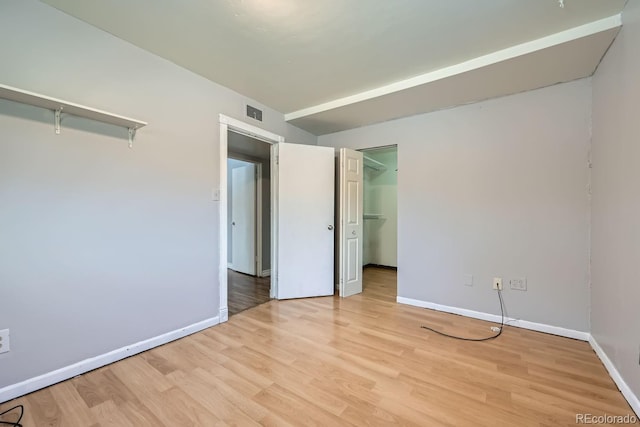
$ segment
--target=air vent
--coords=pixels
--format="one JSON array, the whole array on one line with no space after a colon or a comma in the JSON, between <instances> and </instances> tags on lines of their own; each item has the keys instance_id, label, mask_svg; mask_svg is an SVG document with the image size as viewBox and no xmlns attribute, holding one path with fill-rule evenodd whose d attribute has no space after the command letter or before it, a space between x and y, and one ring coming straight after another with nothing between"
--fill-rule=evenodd
<instances>
[{"instance_id":1,"label":"air vent","mask_svg":"<svg viewBox=\"0 0 640 427\"><path fill-rule=\"evenodd\" d=\"M247 116L259 121L262 121L262 111L256 108L249 105L247 105Z\"/></svg>"}]
</instances>

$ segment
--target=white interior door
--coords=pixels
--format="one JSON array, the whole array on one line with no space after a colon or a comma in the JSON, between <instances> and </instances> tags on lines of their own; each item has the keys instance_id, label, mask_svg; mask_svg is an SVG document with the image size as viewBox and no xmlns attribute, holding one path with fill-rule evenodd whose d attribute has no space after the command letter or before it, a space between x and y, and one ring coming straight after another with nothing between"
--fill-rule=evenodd
<instances>
[{"instance_id":1,"label":"white interior door","mask_svg":"<svg viewBox=\"0 0 640 427\"><path fill-rule=\"evenodd\" d=\"M255 224L256 193L255 174L255 165L251 164L244 166L232 169L231 196L231 250L232 254L231 261L233 270L250 275L256 275Z\"/></svg>"},{"instance_id":2,"label":"white interior door","mask_svg":"<svg viewBox=\"0 0 640 427\"><path fill-rule=\"evenodd\" d=\"M334 159L334 148L295 144L280 143L273 146L272 194L274 214L272 262L272 281L277 299L284 299L332 295L334 291L334 216L335 172Z\"/></svg>"},{"instance_id":3,"label":"white interior door","mask_svg":"<svg viewBox=\"0 0 640 427\"><path fill-rule=\"evenodd\" d=\"M339 293L341 297L347 297L362 292L362 267L363 245L363 153L345 148L341 148L339 152L338 195L338 263Z\"/></svg>"}]
</instances>

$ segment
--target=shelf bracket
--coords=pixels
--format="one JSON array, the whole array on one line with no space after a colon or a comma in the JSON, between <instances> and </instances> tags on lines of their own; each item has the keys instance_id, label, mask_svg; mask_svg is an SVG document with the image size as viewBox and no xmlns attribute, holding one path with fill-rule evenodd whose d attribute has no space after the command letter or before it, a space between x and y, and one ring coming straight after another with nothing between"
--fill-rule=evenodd
<instances>
[{"instance_id":1,"label":"shelf bracket","mask_svg":"<svg viewBox=\"0 0 640 427\"><path fill-rule=\"evenodd\" d=\"M133 147L133 141L135 137L136 131L136 129L134 128L128 128L128 132L129 140L128 138L129 143L128 144L130 149L134 148Z\"/></svg>"},{"instance_id":2,"label":"shelf bracket","mask_svg":"<svg viewBox=\"0 0 640 427\"><path fill-rule=\"evenodd\" d=\"M63 108L61 107L55 110L55 134L60 134L60 130L61 114Z\"/></svg>"}]
</instances>

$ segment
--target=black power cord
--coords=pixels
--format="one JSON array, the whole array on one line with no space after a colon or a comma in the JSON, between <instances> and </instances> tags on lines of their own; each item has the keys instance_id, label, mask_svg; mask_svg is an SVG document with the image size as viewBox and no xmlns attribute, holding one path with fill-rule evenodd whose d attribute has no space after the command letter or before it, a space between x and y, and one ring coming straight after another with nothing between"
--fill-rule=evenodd
<instances>
[{"instance_id":1,"label":"black power cord","mask_svg":"<svg viewBox=\"0 0 640 427\"><path fill-rule=\"evenodd\" d=\"M14 427L23 427L23 425L19 423L22 419L24 414L24 406L22 405L17 405L13 407L0 413L0 417L1 417L8 413L17 409L21 410L18 418L17 421L13 422L0 420L0 425L6 425Z\"/></svg>"},{"instance_id":2,"label":"black power cord","mask_svg":"<svg viewBox=\"0 0 640 427\"><path fill-rule=\"evenodd\" d=\"M474 342L486 341L494 339L501 335L503 329L505 325L504 320L504 306L502 297L500 289L497 291L499 299L501 311L501 325L499 330L496 335L484 338L473 338L461 337L448 334L423 325L420 327L441 335L447 337L460 340L467 341L476 341Z\"/></svg>"}]
</instances>

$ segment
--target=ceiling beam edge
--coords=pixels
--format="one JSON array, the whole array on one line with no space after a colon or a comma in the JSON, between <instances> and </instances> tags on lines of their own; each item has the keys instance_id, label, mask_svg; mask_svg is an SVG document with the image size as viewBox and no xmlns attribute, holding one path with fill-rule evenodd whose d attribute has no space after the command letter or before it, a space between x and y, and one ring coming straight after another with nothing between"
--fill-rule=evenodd
<instances>
[{"instance_id":1,"label":"ceiling beam edge","mask_svg":"<svg viewBox=\"0 0 640 427\"><path fill-rule=\"evenodd\" d=\"M622 26L622 13L615 15L534 40L513 46L457 64L397 82L307 108L285 114L285 120L289 121L310 116L327 111L412 88L501 62L548 48Z\"/></svg>"}]
</instances>

